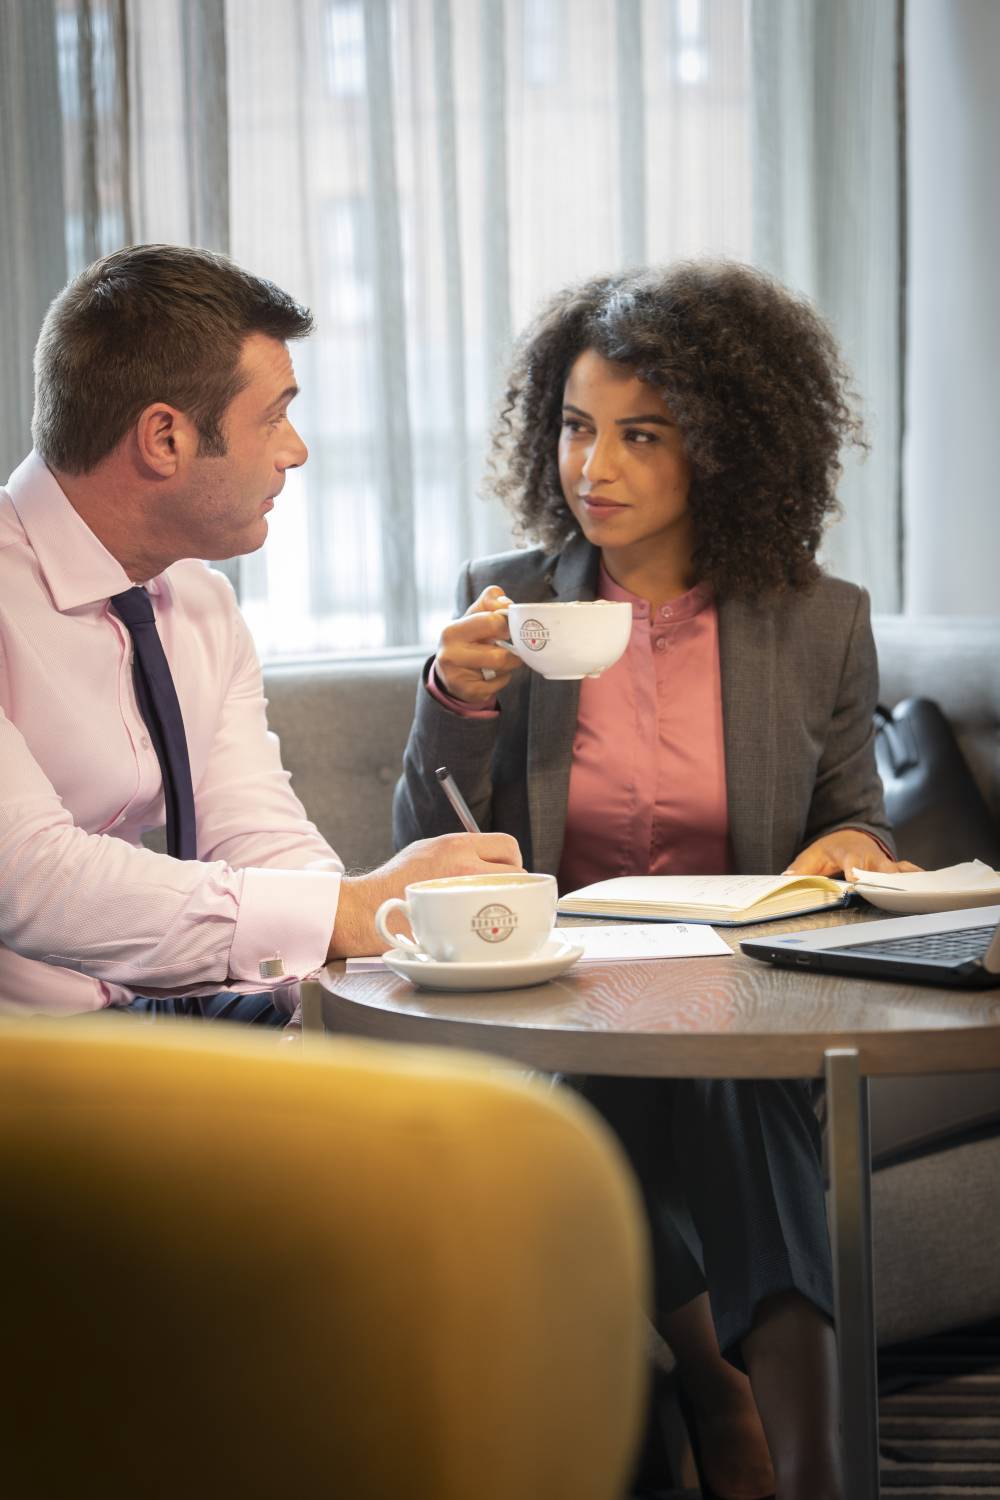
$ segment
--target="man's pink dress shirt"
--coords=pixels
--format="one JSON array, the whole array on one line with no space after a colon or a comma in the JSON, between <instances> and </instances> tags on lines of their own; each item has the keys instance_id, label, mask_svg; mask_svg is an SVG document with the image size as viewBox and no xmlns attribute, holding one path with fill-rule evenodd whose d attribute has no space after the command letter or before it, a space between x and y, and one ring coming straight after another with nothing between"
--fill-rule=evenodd
<instances>
[{"instance_id":1,"label":"man's pink dress shirt","mask_svg":"<svg viewBox=\"0 0 1000 1500\"><path fill-rule=\"evenodd\" d=\"M726 874L732 867L729 839L717 611L710 587L701 584L651 614L648 603L617 585L601 565L597 596L632 603L633 623L629 646L620 661L597 678L582 681L570 777L564 847L558 875L559 888L565 891L621 874ZM431 674L428 690L447 707L468 717L499 711L493 703L473 711L444 693Z\"/></svg>"},{"instance_id":2,"label":"man's pink dress shirt","mask_svg":"<svg viewBox=\"0 0 1000 1500\"><path fill-rule=\"evenodd\" d=\"M259 964L280 954L287 981L302 977L324 963L336 913L343 863L306 816L281 766L277 739L267 731L259 663L227 580L198 561L182 561L147 584L182 709L195 789L199 861L181 861L141 848L140 836L164 825L161 773L134 695L129 634L106 602L133 582L75 511L42 460L32 454L0 492L0 1011L81 1012L125 1001L149 988L179 994L231 988L262 991L278 985L261 979Z\"/></svg>"}]
</instances>

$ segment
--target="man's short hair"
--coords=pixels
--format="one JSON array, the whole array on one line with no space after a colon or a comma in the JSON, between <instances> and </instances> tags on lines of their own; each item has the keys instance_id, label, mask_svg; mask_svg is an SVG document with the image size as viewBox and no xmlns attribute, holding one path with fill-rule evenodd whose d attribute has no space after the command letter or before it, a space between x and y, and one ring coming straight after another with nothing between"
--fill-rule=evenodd
<instances>
[{"instance_id":1,"label":"man's short hair","mask_svg":"<svg viewBox=\"0 0 1000 1500\"><path fill-rule=\"evenodd\" d=\"M239 364L245 338L259 333L283 342L308 335L314 326L310 312L270 281L246 272L224 256L203 249L155 244L123 248L93 263L67 284L48 309L35 350L35 401L32 432L36 450L51 468L75 475L89 472L115 449L146 407L159 400L179 409L197 426L202 453L220 455L226 451L221 422L226 408L246 383Z\"/></svg>"}]
</instances>

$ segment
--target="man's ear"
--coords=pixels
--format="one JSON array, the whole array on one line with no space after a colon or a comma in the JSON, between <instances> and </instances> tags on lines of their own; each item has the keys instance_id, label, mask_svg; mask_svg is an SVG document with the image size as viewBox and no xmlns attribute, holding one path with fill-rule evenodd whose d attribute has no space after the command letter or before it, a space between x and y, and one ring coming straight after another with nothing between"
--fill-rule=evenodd
<instances>
[{"instance_id":1,"label":"man's ear","mask_svg":"<svg viewBox=\"0 0 1000 1500\"><path fill-rule=\"evenodd\" d=\"M198 442L197 433L189 419L180 411L164 403L156 403L144 409L137 420L135 434L138 456L141 462L160 478L173 478L197 450Z\"/></svg>"}]
</instances>

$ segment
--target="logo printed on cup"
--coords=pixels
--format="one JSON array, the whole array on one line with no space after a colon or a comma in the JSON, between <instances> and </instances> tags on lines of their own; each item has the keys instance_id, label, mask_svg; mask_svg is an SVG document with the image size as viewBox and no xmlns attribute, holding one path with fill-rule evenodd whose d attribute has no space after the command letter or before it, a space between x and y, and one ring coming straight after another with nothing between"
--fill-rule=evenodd
<instances>
[{"instance_id":1,"label":"logo printed on cup","mask_svg":"<svg viewBox=\"0 0 1000 1500\"><path fill-rule=\"evenodd\" d=\"M539 620L531 618L523 622L520 632L520 639L527 648L533 651L538 651L544 648L550 637L550 632Z\"/></svg>"},{"instance_id":2,"label":"logo printed on cup","mask_svg":"<svg viewBox=\"0 0 1000 1500\"><path fill-rule=\"evenodd\" d=\"M473 931L483 940L490 943L501 943L511 936L517 925L517 915L508 907L499 903L492 903L483 907L473 916L471 924Z\"/></svg>"}]
</instances>

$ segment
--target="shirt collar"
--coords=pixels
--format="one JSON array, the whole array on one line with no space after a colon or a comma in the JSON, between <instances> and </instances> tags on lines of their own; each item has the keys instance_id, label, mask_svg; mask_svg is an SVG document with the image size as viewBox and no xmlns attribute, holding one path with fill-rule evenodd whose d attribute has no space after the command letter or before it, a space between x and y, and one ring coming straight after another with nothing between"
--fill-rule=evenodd
<instances>
[{"instance_id":1,"label":"shirt collar","mask_svg":"<svg viewBox=\"0 0 1000 1500\"><path fill-rule=\"evenodd\" d=\"M75 510L44 461L34 450L15 471L7 485L8 492L56 608L62 613L104 600L133 586L121 565L104 546ZM157 593L157 579L146 586Z\"/></svg>"},{"instance_id":2,"label":"shirt collar","mask_svg":"<svg viewBox=\"0 0 1000 1500\"><path fill-rule=\"evenodd\" d=\"M656 611L656 618L675 623L692 618L714 603L714 591L710 583L700 582L682 595L673 599ZM640 616L646 616L650 613L648 603L637 595L625 589L612 579L601 559L598 577L598 598L632 603L634 613Z\"/></svg>"}]
</instances>

